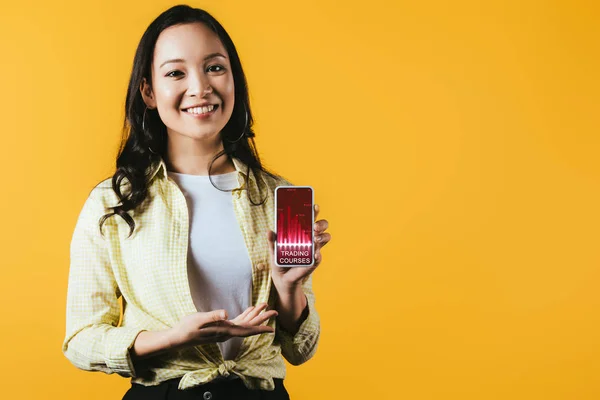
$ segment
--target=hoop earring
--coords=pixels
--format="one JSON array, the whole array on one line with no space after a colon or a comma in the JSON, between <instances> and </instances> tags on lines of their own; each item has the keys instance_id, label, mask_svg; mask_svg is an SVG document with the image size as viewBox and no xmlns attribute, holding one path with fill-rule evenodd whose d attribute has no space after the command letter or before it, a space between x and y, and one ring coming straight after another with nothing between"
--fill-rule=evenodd
<instances>
[{"instance_id":1,"label":"hoop earring","mask_svg":"<svg viewBox=\"0 0 600 400\"><path fill-rule=\"evenodd\" d=\"M142 130L144 134L146 133L145 126L145 120L146 112L148 109L148 107L146 106L143 114L142 123ZM159 154L153 150L149 144L148 147L149 151L153 154Z\"/></svg>"},{"instance_id":2,"label":"hoop earring","mask_svg":"<svg viewBox=\"0 0 600 400\"><path fill-rule=\"evenodd\" d=\"M248 113L245 105L244 104L245 113L245 117L246 117L244 126L241 136L236 139L237 140L231 141L228 139L226 140L230 143L235 143L239 141L243 136L244 138L246 128L248 123Z\"/></svg>"}]
</instances>

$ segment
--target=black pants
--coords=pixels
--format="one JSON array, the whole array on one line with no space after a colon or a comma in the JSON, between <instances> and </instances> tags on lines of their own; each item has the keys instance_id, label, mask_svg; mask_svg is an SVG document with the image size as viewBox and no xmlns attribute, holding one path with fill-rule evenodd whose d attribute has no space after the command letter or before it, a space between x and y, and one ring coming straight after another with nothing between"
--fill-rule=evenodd
<instances>
[{"instance_id":1,"label":"black pants","mask_svg":"<svg viewBox=\"0 0 600 400\"><path fill-rule=\"evenodd\" d=\"M163 382L156 386L148 386L132 383L132 387L126 392L122 400L239 400L290 400L289 395L283 383L283 379L274 378L275 388L273 391L261 390L251 390L245 387L241 379L223 380L216 382L211 382L184 390L179 390L178 385L181 378L177 378Z\"/></svg>"}]
</instances>

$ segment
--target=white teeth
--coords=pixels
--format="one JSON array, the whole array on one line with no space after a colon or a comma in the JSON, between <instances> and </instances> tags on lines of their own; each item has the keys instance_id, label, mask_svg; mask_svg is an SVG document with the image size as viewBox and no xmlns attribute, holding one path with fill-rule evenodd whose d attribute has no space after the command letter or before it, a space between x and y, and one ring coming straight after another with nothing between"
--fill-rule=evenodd
<instances>
[{"instance_id":1,"label":"white teeth","mask_svg":"<svg viewBox=\"0 0 600 400\"><path fill-rule=\"evenodd\" d=\"M202 114L207 113L213 110L214 109L214 105L208 105L210 106L200 107L188 108L186 111L186 112L194 114Z\"/></svg>"}]
</instances>

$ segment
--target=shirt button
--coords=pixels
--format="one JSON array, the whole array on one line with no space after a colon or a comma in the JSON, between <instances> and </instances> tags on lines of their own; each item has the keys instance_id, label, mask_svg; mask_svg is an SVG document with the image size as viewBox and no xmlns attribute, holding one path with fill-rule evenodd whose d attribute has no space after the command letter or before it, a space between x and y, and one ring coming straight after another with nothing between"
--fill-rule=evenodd
<instances>
[{"instance_id":1,"label":"shirt button","mask_svg":"<svg viewBox=\"0 0 600 400\"><path fill-rule=\"evenodd\" d=\"M203 398L203 399L207 400L211 400L212 398L212 393L209 391L205 392L204 391Z\"/></svg>"},{"instance_id":2,"label":"shirt button","mask_svg":"<svg viewBox=\"0 0 600 400\"><path fill-rule=\"evenodd\" d=\"M261 262L256 265L257 269L261 271L265 269L265 264Z\"/></svg>"}]
</instances>

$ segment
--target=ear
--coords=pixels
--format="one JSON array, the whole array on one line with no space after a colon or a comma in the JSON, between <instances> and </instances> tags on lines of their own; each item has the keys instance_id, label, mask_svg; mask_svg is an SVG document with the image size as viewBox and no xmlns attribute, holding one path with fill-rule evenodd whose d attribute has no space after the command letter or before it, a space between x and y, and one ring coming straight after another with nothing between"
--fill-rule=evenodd
<instances>
[{"instance_id":1,"label":"ear","mask_svg":"<svg viewBox=\"0 0 600 400\"><path fill-rule=\"evenodd\" d=\"M147 78L143 78L142 82L140 85L140 92L144 101L146 104L148 108L152 109L156 108L156 103L152 89L151 85L150 84L146 79Z\"/></svg>"}]
</instances>

